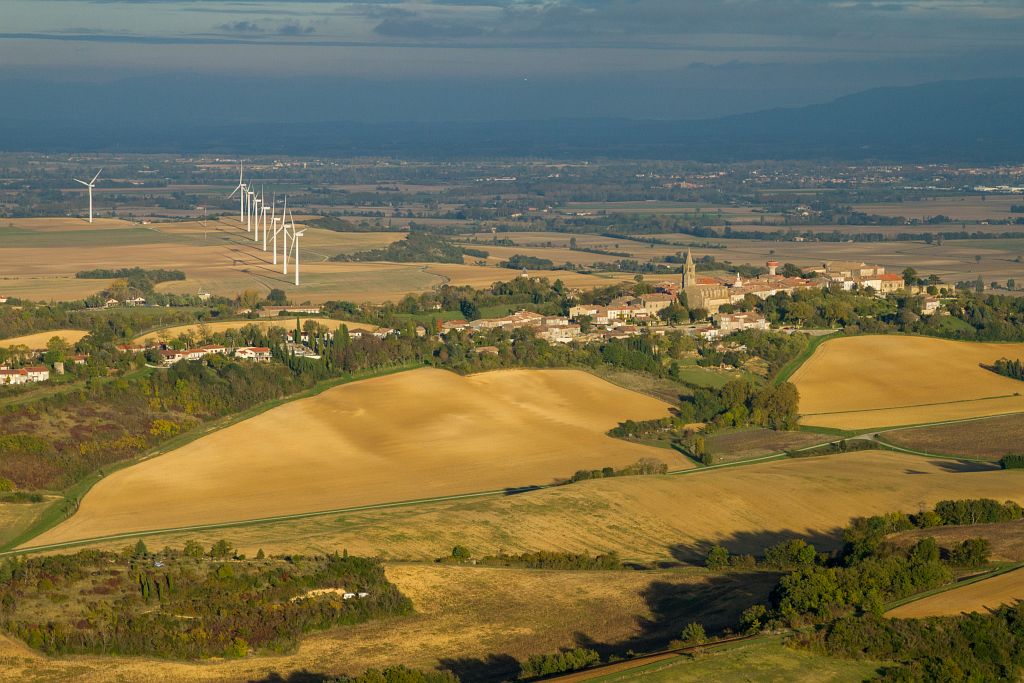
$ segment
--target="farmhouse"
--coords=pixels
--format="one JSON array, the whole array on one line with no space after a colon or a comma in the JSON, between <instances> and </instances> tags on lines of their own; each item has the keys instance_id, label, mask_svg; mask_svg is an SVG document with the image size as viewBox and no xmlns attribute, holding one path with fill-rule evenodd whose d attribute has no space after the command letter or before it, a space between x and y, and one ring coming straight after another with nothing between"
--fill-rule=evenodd
<instances>
[{"instance_id":1,"label":"farmhouse","mask_svg":"<svg viewBox=\"0 0 1024 683\"><path fill-rule=\"evenodd\" d=\"M24 384L29 382L27 371L23 368L14 369L6 368L0 368L0 385L11 385Z\"/></svg>"},{"instance_id":2,"label":"farmhouse","mask_svg":"<svg viewBox=\"0 0 1024 683\"><path fill-rule=\"evenodd\" d=\"M235 352L235 357L244 360L248 360L256 362L270 362L271 358L271 349L267 347L240 347Z\"/></svg>"},{"instance_id":3,"label":"farmhouse","mask_svg":"<svg viewBox=\"0 0 1024 683\"><path fill-rule=\"evenodd\" d=\"M719 313L714 317L723 335L734 332L751 329L756 329L765 330L769 329L769 325L767 321L761 314L754 312L739 312L735 313Z\"/></svg>"},{"instance_id":4,"label":"farmhouse","mask_svg":"<svg viewBox=\"0 0 1024 683\"><path fill-rule=\"evenodd\" d=\"M144 346L135 344L119 344L115 346L116 350L122 353L140 353L145 351L147 349Z\"/></svg>"},{"instance_id":5,"label":"farmhouse","mask_svg":"<svg viewBox=\"0 0 1024 683\"><path fill-rule=\"evenodd\" d=\"M178 350L166 349L159 352L163 362L166 365L171 365L180 361L185 358L184 352Z\"/></svg>"},{"instance_id":6,"label":"farmhouse","mask_svg":"<svg viewBox=\"0 0 1024 683\"><path fill-rule=\"evenodd\" d=\"M265 306L257 310L258 317L262 318L273 317L277 317L283 314L309 314L313 315L322 313L320 306Z\"/></svg>"},{"instance_id":7,"label":"farmhouse","mask_svg":"<svg viewBox=\"0 0 1024 683\"><path fill-rule=\"evenodd\" d=\"M932 315L938 311L940 307L940 301L937 297L929 296L930 297L925 297L922 303L921 314L924 315Z\"/></svg>"},{"instance_id":8,"label":"farmhouse","mask_svg":"<svg viewBox=\"0 0 1024 683\"><path fill-rule=\"evenodd\" d=\"M47 381L50 376L49 369L45 366L31 366L25 368L30 382L40 382Z\"/></svg>"}]
</instances>

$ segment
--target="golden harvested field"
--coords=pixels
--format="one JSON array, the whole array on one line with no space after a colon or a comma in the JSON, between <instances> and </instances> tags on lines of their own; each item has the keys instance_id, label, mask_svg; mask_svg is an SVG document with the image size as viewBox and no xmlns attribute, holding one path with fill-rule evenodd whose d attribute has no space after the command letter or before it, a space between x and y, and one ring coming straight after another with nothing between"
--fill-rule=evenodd
<instances>
[{"instance_id":1,"label":"golden harvested field","mask_svg":"<svg viewBox=\"0 0 1024 683\"><path fill-rule=\"evenodd\" d=\"M911 602L887 612L886 616L893 618L920 618L936 616L953 616L966 612L981 612L1007 604L1013 604L1024 599L1024 569L1018 569L1013 571Z\"/></svg>"},{"instance_id":2,"label":"golden harvested field","mask_svg":"<svg viewBox=\"0 0 1024 683\"><path fill-rule=\"evenodd\" d=\"M481 671L516 676L516 660L575 646L579 636L598 642L640 649L647 643L663 643L691 621L701 621L710 629L721 628L735 621L744 605L765 600L775 580L773 575L706 576L698 573L613 571L545 571L393 564L387 566L387 575L414 603L416 615L345 627L305 638L295 652L283 655L190 663L137 658L85 656L55 658L43 657L15 640L0 635L0 663L10 680L112 682L242 681L263 680L276 673L284 679L297 670L333 675L401 663L417 668L450 667L468 680L480 680ZM487 656L494 656L491 669L484 666Z\"/></svg>"},{"instance_id":3,"label":"golden harvested field","mask_svg":"<svg viewBox=\"0 0 1024 683\"><path fill-rule=\"evenodd\" d=\"M47 343L52 337L57 336L62 338L69 344L75 344L87 335L88 331L69 329L58 329L49 331L9 338L0 340L0 347L7 347L21 345L27 346L31 349L41 349L46 348Z\"/></svg>"},{"instance_id":4,"label":"golden harvested field","mask_svg":"<svg viewBox=\"0 0 1024 683\"><path fill-rule=\"evenodd\" d=\"M519 495L320 516L227 529L175 533L145 538L149 547L179 546L192 537L207 545L226 537L246 552L322 552L347 547L351 552L395 558L429 560L449 552L456 543L466 545L475 555L542 550L577 552L619 551L625 559L647 562L701 562L709 544L721 543L734 552L757 553L786 538L803 537L825 550L841 547L840 531L853 517L896 511L914 512L948 498L987 497L1024 503L1024 472L975 467L888 452L866 451L843 455L778 461L664 477L644 476L594 480ZM98 545L115 550L135 541L133 537Z\"/></svg>"},{"instance_id":5,"label":"golden harvested field","mask_svg":"<svg viewBox=\"0 0 1024 683\"><path fill-rule=\"evenodd\" d=\"M311 398L291 402L202 438L172 452L119 471L100 481L85 497L78 513L33 542L48 543L134 531L230 521L551 483L578 470L631 464L644 457L656 457L676 468L686 467L689 461L673 451L625 443L603 433L625 418L648 419L667 415L667 403L620 388L584 372L569 370L507 370L462 377L444 370L422 369L339 386Z\"/></svg>"},{"instance_id":6,"label":"golden harvested field","mask_svg":"<svg viewBox=\"0 0 1024 683\"><path fill-rule=\"evenodd\" d=\"M195 336L200 337L204 329L207 333L218 333L233 329L239 329L251 324L261 328L282 327L288 330L294 330L296 322L296 317L281 316L276 318L248 320L219 321L198 325L182 325L164 328L133 338L134 343L142 344L163 338L171 339L183 333L190 332ZM351 330L376 330L377 326L359 322L343 321L319 317L299 317L300 324L304 324L308 320L312 320L332 330L337 330L344 324Z\"/></svg>"},{"instance_id":7,"label":"golden harvested field","mask_svg":"<svg viewBox=\"0 0 1024 683\"><path fill-rule=\"evenodd\" d=\"M822 344L790 379L799 389L801 420L804 424L852 430L940 421L1024 411L1024 383L982 369L978 363L989 364L1002 357L1017 358L1024 356L1024 344L969 343L930 338L892 335L874 335L830 339Z\"/></svg>"},{"instance_id":8,"label":"golden harvested field","mask_svg":"<svg viewBox=\"0 0 1024 683\"><path fill-rule=\"evenodd\" d=\"M328 261L334 255L381 247L404 237L404 233L343 233L308 227L301 243L302 286L294 287L294 269L286 276L250 234L235 219L211 220L205 227L201 221L163 222L144 225L113 219L99 219L91 225L76 218L17 219L7 227L0 225L0 270L5 279L0 282L0 294L35 299L79 299L102 290L110 281L74 279L74 272L95 268L100 262L106 267L178 268L186 272L186 280L162 283L159 291L194 295L199 290L230 297L249 288L265 293L274 288L283 288L295 302L341 300L377 303L431 290L443 284L483 286L518 275L517 271L480 266L413 263L349 263ZM594 287L625 278L621 272L604 276L538 270L531 275L561 279L573 287Z\"/></svg>"}]
</instances>

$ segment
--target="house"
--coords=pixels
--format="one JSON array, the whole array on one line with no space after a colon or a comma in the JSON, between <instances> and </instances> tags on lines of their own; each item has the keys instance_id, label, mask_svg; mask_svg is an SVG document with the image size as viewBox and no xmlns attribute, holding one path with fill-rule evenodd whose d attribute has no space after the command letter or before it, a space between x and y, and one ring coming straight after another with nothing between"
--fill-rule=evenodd
<instances>
[{"instance_id":1,"label":"house","mask_svg":"<svg viewBox=\"0 0 1024 683\"><path fill-rule=\"evenodd\" d=\"M723 334L728 334L733 332L751 329L765 330L769 329L769 324L765 318L760 314L755 312L738 312L736 313L722 313L716 314L715 319L719 327Z\"/></svg>"},{"instance_id":2,"label":"house","mask_svg":"<svg viewBox=\"0 0 1024 683\"><path fill-rule=\"evenodd\" d=\"M322 309L318 306L289 306L264 306L257 311L258 317L262 318L273 317L277 317L283 314L298 314L319 315Z\"/></svg>"},{"instance_id":3,"label":"house","mask_svg":"<svg viewBox=\"0 0 1024 683\"><path fill-rule=\"evenodd\" d=\"M83 365L87 362L88 358L88 354L76 354L70 357L71 362L77 365Z\"/></svg>"},{"instance_id":4,"label":"house","mask_svg":"<svg viewBox=\"0 0 1024 683\"><path fill-rule=\"evenodd\" d=\"M140 345L132 344L119 344L115 346L116 350L122 353L140 353L145 351L146 347Z\"/></svg>"},{"instance_id":5,"label":"house","mask_svg":"<svg viewBox=\"0 0 1024 683\"><path fill-rule=\"evenodd\" d=\"M313 359L320 359L322 356L314 352L314 351L304 344L292 342L285 342L286 350L288 353L298 357Z\"/></svg>"},{"instance_id":6,"label":"house","mask_svg":"<svg viewBox=\"0 0 1024 683\"><path fill-rule=\"evenodd\" d=\"M568 343L579 336L581 333L581 326L577 324L571 324L567 322L564 324L549 324L541 326L537 331L536 336L549 342L554 343Z\"/></svg>"},{"instance_id":7,"label":"house","mask_svg":"<svg viewBox=\"0 0 1024 683\"><path fill-rule=\"evenodd\" d=\"M215 344L209 344L200 347L196 350L203 352L203 355L214 354L227 355L227 348L221 345Z\"/></svg>"},{"instance_id":8,"label":"house","mask_svg":"<svg viewBox=\"0 0 1024 683\"><path fill-rule=\"evenodd\" d=\"M125 300L125 304L132 307L137 306L144 306L146 303L146 299L140 296L136 296Z\"/></svg>"},{"instance_id":9,"label":"house","mask_svg":"<svg viewBox=\"0 0 1024 683\"><path fill-rule=\"evenodd\" d=\"M922 302L921 313L923 315L934 315L940 308L941 304L939 299L933 296L929 296L924 298Z\"/></svg>"},{"instance_id":10,"label":"house","mask_svg":"<svg viewBox=\"0 0 1024 683\"><path fill-rule=\"evenodd\" d=\"M479 355L485 354L498 355L499 351L498 346L483 346L474 348L475 353Z\"/></svg>"},{"instance_id":11,"label":"house","mask_svg":"<svg viewBox=\"0 0 1024 683\"><path fill-rule=\"evenodd\" d=\"M8 298L9 297L0 295L0 304L3 304L8 302Z\"/></svg>"},{"instance_id":12,"label":"house","mask_svg":"<svg viewBox=\"0 0 1024 683\"><path fill-rule=\"evenodd\" d=\"M392 328L382 327L377 329L372 333L374 337L382 339L388 336L393 334L397 334L397 330Z\"/></svg>"},{"instance_id":13,"label":"house","mask_svg":"<svg viewBox=\"0 0 1024 683\"><path fill-rule=\"evenodd\" d=\"M271 349L267 347L241 347L235 350L235 358L257 362L270 362L271 358Z\"/></svg>"},{"instance_id":14,"label":"house","mask_svg":"<svg viewBox=\"0 0 1024 683\"><path fill-rule=\"evenodd\" d=\"M117 307L120 303L118 299L112 298L108 298L104 303L104 308Z\"/></svg>"},{"instance_id":15,"label":"house","mask_svg":"<svg viewBox=\"0 0 1024 683\"><path fill-rule=\"evenodd\" d=\"M184 359L186 355L182 351L170 349L166 349L159 352L163 362L166 365L171 365Z\"/></svg>"},{"instance_id":16,"label":"house","mask_svg":"<svg viewBox=\"0 0 1024 683\"><path fill-rule=\"evenodd\" d=\"M45 366L31 366L23 369L27 372L28 381L33 382L41 382L49 380L50 374L49 369Z\"/></svg>"},{"instance_id":17,"label":"house","mask_svg":"<svg viewBox=\"0 0 1024 683\"><path fill-rule=\"evenodd\" d=\"M901 291L905 288L905 282L903 276L898 274L883 274L879 276L879 286L876 291L881 295Z\"/></svg>"},{"instance_id":18,"label":"house","mask_svg":"<svg viewBox=\"0 0 1024 683\"><path fill-rule=\"evenodd\" d=\"M0 369L0 385L15 385L24 384L29 382L27 371L24 368L14 369L4 367Z\"/></svg>"},{"instance_id":19,"label":"house","mask_svg":"<svg viewBox=\"0 0 1024 683\"><path fill-rule=\"evenodd\" d=\"M463 330L469 328L469 322L463 319L456 319L442 322L441 327L441 331L444 333L450 332L454 330Z\"/></svg>"}]
</instances>

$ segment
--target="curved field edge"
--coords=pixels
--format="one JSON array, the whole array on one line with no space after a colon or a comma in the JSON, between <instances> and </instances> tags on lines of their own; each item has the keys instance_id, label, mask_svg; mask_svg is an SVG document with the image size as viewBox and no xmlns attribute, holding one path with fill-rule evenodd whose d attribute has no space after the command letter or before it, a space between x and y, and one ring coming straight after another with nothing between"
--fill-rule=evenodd
<instances>
[{"instance_id":1,"label":"curved field edge","mask_svg":"<svg viewBox=\"0 0 1024 683\"><path fill-rule=\"evenodd\" d=\"M397 377L379 377L305 401L293 402L243 426L235 424L162 456L104 478L82 502L76 515L34 541L40 545L133 532L234 522L373 505L524 488L552 482L581 468L626 467L643 458L659 458L677 468L691 464L681 455L612 440L604 432L628 416L645 419L666 414L670 405L574 370L515 369L462 376L442 369L426 368Z\"/></svg>"},{"instance_id":2,"label":"curved field edge","mask_svg":"<svg viewBox=\"0 0 1024 683\"><path fill-rule=\"evenodd\" d=\"M989 588L996 585L990 582L1003 582L1007 579L1012 579L1017 588L1012 596L1002 599L1002 605L1024 600L1024 562L1001 565L992 570L965 578L955 583L913 595L905 599L887 605L885 616L892 618L919 618L929 616L946 616L966 612L976 612L994 608L999 605L980 605L954 610L939 610L926 614L921 611L922 604L951 598L953 593L968 593L965 603L970 603L974 597L973 592L979 588ZM924 612L929 612L926 607Z\"/></svg>"},{"instance_id":3,"label":"curved field edge","mask_svg":"<svg viewBox=\"0 0 1024 683\"><path fill-rule=\"evenodd\" d=\"M331 388L345 384L420 368L421 364L415 363L356 374L347 377L324 380L307 390L288 396L264 402L239 413L221 418L211 423L202 425L174 437L137 457L106 465L101 471L96 471L61 491L57 492L62 497L47 508L33 524L0 547L0 555L25 544L69 518L63 510L67 503L80 500L101 480L112 473L177 449L211 433L233 425L295 400L315 396Z\"/></svg>"}]
</instances>

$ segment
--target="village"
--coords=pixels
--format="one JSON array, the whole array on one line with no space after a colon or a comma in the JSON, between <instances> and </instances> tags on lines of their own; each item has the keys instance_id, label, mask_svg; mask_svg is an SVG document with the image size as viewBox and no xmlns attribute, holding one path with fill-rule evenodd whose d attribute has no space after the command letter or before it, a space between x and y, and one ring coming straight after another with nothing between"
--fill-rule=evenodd
<instances>
[{"instance_id":1,"label":"village","mask_svg":"<svg viewBox=\"0 0 1024 683\"><path fill-rule=\"evenodd\" d=\"M860 262L829 261L798 276L781 274L778 261L768 261L764 273L753 277L709 275L699 275L691 252L687 251L681 280L655 283L647 293L618 296L604 305L578 303L569 307L566 315L547 315L523 309L498 318L458 319L439 322L433 332L423 325L415 326L415 335L422 337L432 333L441 337L457 332L471 335L490 330L529 330L536 337L552 344L586 344L647 334L662 335L675 331L710 342L744 330L770 330L769 320L753 309L756 302L780 293L791 294L805 289L822 288L869 292L881 297L898 292L921 295L921 315L932 315L940 310L939 292L948 290L946 286L924 288L908 284L902 275L887 273L884 267ZM145 354L153 367L168 367L182 361L196 361L215 354L253 363L270 363L274 355L272 347L247 345L235 346L213 343L183 347L182 339L117 344L117 352ZM10 355L11 362L0 367L0 386L47 382L53 374L64 375L66 362L82 366L89 360L87 354L69 354L65 360L41 365L47 349L24 349ZM272 305L241 309L236 313L261 320L280 319L283 325L292 316L323 314L321 306L308 305ZM311 345L311 334L297 330L280 343L282 355L317 360L322 357ZM395 328L379 327L370 330L352 329L347 332L354 340L366 335L380 339L401 333ZM698 315L684 321L666 319L665 311L682 302ZM145 306L144 300L120 302L120 306ZM326 340L333 339L334 331L322 330L318 333ZM497 352L497 347L479 347L479 353ZM785 334L799 329L790 325L778 329Z\"/></svg>"}]
</instances>

